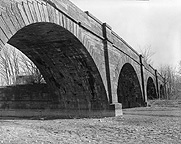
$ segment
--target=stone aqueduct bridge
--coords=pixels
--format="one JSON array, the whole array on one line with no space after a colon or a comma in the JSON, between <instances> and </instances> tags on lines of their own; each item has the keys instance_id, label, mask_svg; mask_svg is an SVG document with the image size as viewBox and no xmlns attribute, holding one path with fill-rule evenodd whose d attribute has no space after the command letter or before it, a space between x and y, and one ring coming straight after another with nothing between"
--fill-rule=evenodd
<instances>
[{"instance_id":1,"label":"stone aqueduct bridge","mask_svg":"<svg viewBox=\"0 0 181 144\"><path fill-rule=\"evenodd\" d=\"M59 103L58 104L58 108L74 115L78 111L90 115L95 115L99 114L104 115L120 115L122 112L122 108L128 108L132 107L145 106L148 99L157 98L161 97L164 91L164 80L156 70L145 62L144 58L140 55L112 30L110 26L100 21L88 12L83 12L68 0L0 0L0 46L2 47L7 43L17 48L30 58L40 70L52 92L52 101Z\"/></svg>"}]
</instances>

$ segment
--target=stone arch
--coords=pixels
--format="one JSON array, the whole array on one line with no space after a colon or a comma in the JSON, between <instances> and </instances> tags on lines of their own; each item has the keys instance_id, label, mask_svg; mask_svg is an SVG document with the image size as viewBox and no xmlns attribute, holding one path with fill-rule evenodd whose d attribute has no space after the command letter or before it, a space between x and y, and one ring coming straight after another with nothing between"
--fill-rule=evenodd
<instances>
[{"instance_id":1,"label":"stone arch","mask_svg":"<svg viewBox=\"0 0 181 144\"><path fill-rule=\"evenodd\" d=\"M128 108L144 106L144 101L142 95L140 84L136 73L132 65L128 63L124 64L121 70L119 77L117 90L118 100L119 103L122 103L122 107L124 108Z\"/></svg>"},{"instance_id":2,"label":"stone arch","mask_svg":"<svg viewBox=\"0 0 181 144\"><path fill-rule=\"evenodd\" d=\"M92 46L85 34L83 29L80 25L79 20L72 18L60 8L58 3L58 8L50 2L41 1L37 0L33 1L13 0L15 1L3 0L0 3L1 7L0 12L0 45L1 47L7 43L11 44L20 50L30 58L37 66L44 76L46 81L51 88L54 95L52 97L52 101L63 102L59 107L67 108L70 106L81 109L108 109L108 100L106 88L106 83L104 79L104 74L100 71L102 63L99 65L96 61L97 56L95 53L91 53ZM77 99L70 98L73 94ZM73 70L68 72L67 73L66 69ZM80 97L84 95L84 98Z\"/></svg>"},{"instance_id":3,"label":"stone arch","mask_svg":"<svg viewBox=\"0 0 181 144\"><path fill-rule=\"evenodd\" d=\"M150 76L147 81L146 92L147 90L147 99L150 100L157 99L156 87L152 78Z\"/></svg>"},{"instance_id":4,"label":"stone arch","mask_svg":"<svg viewBox=\"0 0 181 144\"><path fill-rule=\"evenodd\" d=\"M163 99L164 97L164 88L162 84L160 86L160 98Z\"/></svg>"},{"instance_id":5,"label":"stone arch","mask_svg":"<svg viewBox=\"0 0 181 144\"><path fill-rule=\"evenodd\" d=\"M75 109L88 110L104 110L108 109L108 101L106 91L102 79L95 63L93 59L87 50L81 42L71 32L60 26L56 24L47 22L37 22L24 27L18 31L12 36L8 42L11 45L17 48L31 59L39 69L50 88L52 93L52 102L55 103L55 108L70 109L77 110Z\"/></svg>"}]
</instances>

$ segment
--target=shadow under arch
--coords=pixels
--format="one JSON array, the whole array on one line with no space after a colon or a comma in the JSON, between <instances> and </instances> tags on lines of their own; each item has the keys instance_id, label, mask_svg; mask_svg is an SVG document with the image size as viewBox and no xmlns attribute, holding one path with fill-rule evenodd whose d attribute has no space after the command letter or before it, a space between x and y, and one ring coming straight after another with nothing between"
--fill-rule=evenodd
<instances>
[{"instance_id":1,"label":"shadow under arch","mask_svg":"<svg viewBox=\"0 0 181 144\"><path fill-rule=\"evenodd\" d=\"M144 106L144 101L142 95L140 84L136 73L132 65L128 63L126 63L122 68L119 77L117 91L118 98L118 102L121 103L122 103L122 108L128 108L139 107Z\"/></svg>"},{"instance_id":2,"label":"shadow under arch","mask_svg":"<svg viewBox=\"0 0 181 144\"><path fill-rule=\"evenodd\" d=\"M160 98L163 99L164 99L164 88L162 84L160 86Z\"/></svg>"},{"instance_id":3,"label":"shadow under arch","mask_svg":"<svg viewBox=\"0 0 181 144\"><path fill-rule=\"evenodd\" d=\"M153 80L150 76L147 81L147 87L146 88L147 92L147 96L148 100L150 100L157 99L156 88Z\"/></svg>"},{"instance_id":4,"label":"shadow under arch","mask_svg":"<svg viewBox=\"0 0 181 144\"><path fill-rule=\"evenodd\" d=\"M60 109L73 110L86 110L90 111L95 110L104 110L108 109L108 100L105 88L102 79L94 61L89 53L80 41L70 32L64 28L60 26L53 23L43 22L31 24L21 29L16 33L12 37L8 42L11 45L17 48L32 60L38 68L43 76L52 93L51 100L54 104L54 108Z\"/></svg>"}]
</instances>

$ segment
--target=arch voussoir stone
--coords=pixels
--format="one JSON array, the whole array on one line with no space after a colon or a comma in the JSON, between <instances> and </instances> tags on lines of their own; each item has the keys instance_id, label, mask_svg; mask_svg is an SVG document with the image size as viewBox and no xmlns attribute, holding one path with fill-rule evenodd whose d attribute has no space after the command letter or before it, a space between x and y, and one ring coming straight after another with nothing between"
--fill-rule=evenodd
<instances>
[{"instance_id":1,"label":"arch voussoir stone","mask_svg":"<svg viewBox=\"0 0 181 144\"><path fill-rule=\"evenodd\" d=\"M10 39L13 34L5 22L2 16L1 14L0 19L1 26L0 26L2 31L3 31L8 39Z\"/></svg>"},{"instance_id":2,"label":"arch voussoir stone","mask_svg":"<svg viewBox=\"0 0 181 144\"><path fill-rule=\"evenodd\" d=\"M35 22L33 23L38 22L38 20L34 7L33 3L35 2L30 1L32 2L27 1L29 2L26 4L28 4L28 8L29 8L32 19L32 23ZM48 21L47 20L47 22L48 22Z\"/></svg>"},{"instance_id":3,"label":"arch voussoir stone","mask_svg":"<svg viewBox=\"0 0 181 144\"><path fill-rule=\"evenodd\" d=\"M25 25L29 25L30 23L30 22L26 13L27 13L25 10L23 3L19 4L21 3L17 3L17 6L21 15L22 18L25 24Z\"/></svg>"}]
</instances>

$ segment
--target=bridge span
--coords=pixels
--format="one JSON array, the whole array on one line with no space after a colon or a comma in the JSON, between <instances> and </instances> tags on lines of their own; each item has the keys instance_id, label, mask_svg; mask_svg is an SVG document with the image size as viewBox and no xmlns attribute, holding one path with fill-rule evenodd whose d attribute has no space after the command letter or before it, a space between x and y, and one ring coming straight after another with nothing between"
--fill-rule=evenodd
<instances>
[{"instance_id":1,"label":"bridge span","mask_svg":"<svg viewBox=\"0 0 181 144\"><path fill-rule=\"evenodd\" d=\"M85 115L117 116L122 114L122 108L128 108L146 106L148 99L154 99L162 97L164 93L164 78L151 65L147 64L143 56L139 54L120 37L112 29L108 24L102 22L90 13L87 10L85 13L68 0L0 0L0 45L1 49L7 43L15 47L31 59L39 69L43 76L52 94L52 102L55 102L59 111L69 114L76 115L82 114Z\"/></svg>"}]
</instances>

